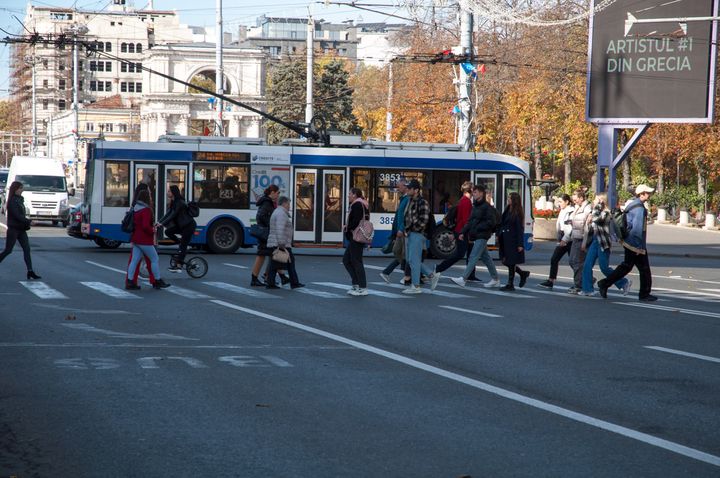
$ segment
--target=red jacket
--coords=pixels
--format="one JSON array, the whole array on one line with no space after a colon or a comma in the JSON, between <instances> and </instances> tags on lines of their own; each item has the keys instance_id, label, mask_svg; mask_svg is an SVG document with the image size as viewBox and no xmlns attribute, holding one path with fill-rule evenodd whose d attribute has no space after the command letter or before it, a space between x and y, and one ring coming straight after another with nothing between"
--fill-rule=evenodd
<instances>
[{"instance_id":1,"label":"red jacket","mask_svg":"<svg viewBox=\"0 0 720 478\"><path fill-rule=\"evenodd\" d=\"M133 218L134 222L134 230L131 236L131 242L140 245L154 245L155 231L153 227L153 223L152 212L150 208L141 204L135 206Z\"/></svg>"},{"instance_id":2,"label":"red jacket","mask_svg":"<svg viewBox=\"0 0 720 478\"><path fill-rule=\"evenodd\" d=\"M469 219L472 211L472 202L467 196L463 195L459 201L457 207L456 225L454 231L459 234L460 234L463 228Z\"/></svg>"}]
</instances>

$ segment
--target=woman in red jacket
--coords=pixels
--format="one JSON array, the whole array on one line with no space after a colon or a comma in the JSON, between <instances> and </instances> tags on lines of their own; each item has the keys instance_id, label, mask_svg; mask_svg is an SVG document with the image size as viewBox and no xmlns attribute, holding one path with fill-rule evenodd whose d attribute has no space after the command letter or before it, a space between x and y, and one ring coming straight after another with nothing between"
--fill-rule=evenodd
<instances>
[{"instance_id":1,"label":"woman in red jacket","mask_svg":"<svg viewBox=\"0 0 720 478\"><path fill-rule=\"evenodd\" d=\"M136 204L133 208L133 215L134 229L131 236L132 250L130 263L128 267L128 273L125 288L131 290L136 290L140 289L136 281L129 278L133 276L138 264L144 256L150 259L152 274L156 278L152 288L159 289L165 288L171 286L160 278L159 263L159 258L154 245L155 231L151 208L149 207L150 201L150 195L148 190L143 190L138 193Z\"/></svg>"}]
</instances>

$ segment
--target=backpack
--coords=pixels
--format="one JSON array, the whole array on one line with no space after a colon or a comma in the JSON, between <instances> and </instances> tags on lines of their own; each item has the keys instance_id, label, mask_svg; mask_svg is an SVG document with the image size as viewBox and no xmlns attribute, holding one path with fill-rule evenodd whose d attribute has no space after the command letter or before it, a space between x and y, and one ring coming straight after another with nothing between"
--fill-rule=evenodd
<instances>
[{"instance_id":1,"label":"backpack","mask_svg":"<svg viewBox=\"0 0 720 478\"><path fill-rule=\"evenodd\" d=\"M199 216L200 210L198 203L195 201L191 201L187 203L187 210L189 215L194 218Z\"/></svg>"},{"instance_id":2,"label":"backpack","mask_svg":"<svg viewBox=\"0 0 720 478\"><path fill-rule=\"evenodd\" d=\"M448 211L444 217L442 221L443 225L447 228L452 230L456 227L457 223L457 218L458 206L454 204Z\"/></svg>"},{"instance_id":3,"label":"backpack","mask_svg":"<svg viewBox=\"0 0 720 478\"><path fill-rule=\"evenodd\" d=\"M629 235L628 225L627 218L627 213L634 208L639 207L637 204L631 207L627 207L624 211L618 207L614 208L611 212L611 227L613 232L617 237L618 239L622 240L626 239Z\"/></svg>"},{"instance_id":4,"label":"backpack","mask_svg":"<svg viewBox=\"0 0 720 478\"><path fill-rule=\"evenodd\" d=\"M134 232L134 211L132 206L126 213L121 223L121 230L126 233L131 234Z\"/></svg>"}]
</instances>

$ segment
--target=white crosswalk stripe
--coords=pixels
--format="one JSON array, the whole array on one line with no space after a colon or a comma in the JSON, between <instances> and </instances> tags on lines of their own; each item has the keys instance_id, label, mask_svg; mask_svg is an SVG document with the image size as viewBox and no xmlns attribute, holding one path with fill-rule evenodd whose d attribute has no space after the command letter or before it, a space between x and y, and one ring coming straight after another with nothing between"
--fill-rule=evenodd
<instances>
[{"instance_id":1,"label":"white crosswalk stripe","mask_svg":"<svg viewBox=\"0 0 720 478\"><path fill-rule=\"evenodd\" d=\"M246 288L223 282L216 282L213 281L209 282L203 282L203 284L208 286L217 288L239 294L245 295L256 298L261 299L270 299L277 298L277 296L251 288Z\"/></svg>"},{"instance_id":2,"label":"white crosswalk stripe","mask_svg":"<svg viewBox=\"0 0 720 478\"><path fill-rule=\"evenodd\" d=\"M422 292L434 295L447 298L471 298L472 296L443 291L437 289L433 292L428 285L427 285L421 289L424 291ZM372 285L394 288L403 290L407 288L407 287L400 284L396 284L383 282L371 282Z\"/></svg>"},{"instance_id":3,"label":"white crosswalk stripe","mask_svg":"<svg viewBox=\"0 0 720 478\"><path fill-rule=\"evenodd\" d=\"M451 283L444 283L441 278L441 282L439 282L438 287L452 288L454 289L478 293L482 294L495 295L505 297L519 298L524 299L529 299L534 297L528 295L524 295L518 292L518 290L511 292L502 292L494 288L485 288L481 286L479 287L468 285L466 287L462 287Z\"/></svg>"},{"instance_id":4,"label":"white crosswalk stripe","mask_svg":"<svg viewBox=\"0 0 720 478\"><path fill-rule=\"evenodd\" d=\"M297 289L293 291L325 299L345 299L350 297L346 294L341 295L315 289L305 287Z\"/></svg>"},{"instance_id":5,"label":"white crosswalk stripe","mask_svg":"<svg viewBox=\"0 0 720 478\"><path fill-rule=\"evenodd\" d=\"M370 289L368 290L369 295L377 296L386 298L399 299L404 299L409 298L408 296L381 291ZM313 284L345 290L351 289L350 285L331 282L313 282Z\"/></svg>"},{"instance_id":6,"label":"white crosswalk stripe","mask_svg":"<svg viewBox=\"0 0 720 478\"><path fill-rule=\"evenodd\" d=\"M80 282L80 284L104 294L114 298L121 299L140 299L140 297L134 294L130 293L126 291L102 282Z\"/></svg>"},{"instance_id":7,"label":"white crosswalk stripe","mask_svg":"<svg viewBox=\"0 0 720 478\"><path fill-rule=\"evenodd\" d=\"M174 283L171 287L164 289L167 292L189 299L208 299L213 298L208 295L201 292L177 286Z\"/></svg>"},{"instance_id":8,"label":"white crosswalk stripe","mask_svg":"<svg viewBox=\"0 0 720 478\"><path fill-rule=\"evenodd\" d=\"M62 293L50 287L43 282L27 281L20 281L20 284L41 299L68 299L68 297Z\"/></svg>"}]
</instances>

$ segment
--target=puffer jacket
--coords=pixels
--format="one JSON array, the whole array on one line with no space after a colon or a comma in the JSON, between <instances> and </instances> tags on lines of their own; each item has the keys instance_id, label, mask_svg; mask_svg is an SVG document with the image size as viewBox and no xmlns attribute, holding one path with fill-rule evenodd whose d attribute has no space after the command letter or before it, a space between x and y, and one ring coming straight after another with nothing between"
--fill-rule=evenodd
<instances>
[{"instance_id":1,"label":"puffer jacket","mask_svg":"<svg viewBox=\"0 0 720 478\"><path fill-rule=\"evenodd\" d=\"M275 205L272 199L268 195L264 195L258 199L256 203L257 208L256 218L256 222L259 226L266 227L270 227L270 220L274 210L276 209Z\"/></svg>"},{"instance_id":2,"label":"puffer jacket","mask_svg":"<svg viewBox=\"0 0 720 478\"><path fill-rule=\"evenodd\" d=\"M576 207L574 212L571 217L572 223L571 240L581 240L585 237L587 217L592 213L592 206L589 202L585 201L582 204Z\"/></svg>"},{"instance_id":3,"label":"puffer jacket","mask_svg":"<svg viewBox=\"0 0 720 478\"><path fill-rule=\"evenodd\" d=\"M9 228L23 231L29 229L31 222L26 216L26 212L25 208L24 199L22 196L14 195L13 197L7 200L7 227Z\"/></svg>"},{"instance_id":4,"label":"puffer jacket","mask_svg":"<svg viewBox=\"0 0 720 478\"><path fill-rule=\"evenodd\" d=\"M165 227L176 225L177 227L182 229L195 222L193 218L189 213L187 203L183 200L173 199L169 210L158 222Z\"/></svg>"},{"instance_id":5,"label":"puffer jacket","mask_svg":"<svg viewBox=\"0 0 720 478\"><path fill-rule=\"evenodd\" d=\"M292 219L289 212L283 207L277 207L271 215L269 223L269 234L267 244L267 248L282 247L292 247L293 229Z\"/></svg>"},{"instance_id":6,"label":"puffer jacket","mask_svg":"<svg viewBox=\"0 0 720 478\"><path fill-rule=\"evenodd\" d=\"M129 242L140 245L154 245L155 231L153 224L152 211L148 205L138 200L133 208L133 216L134 228Z\"/></svg>"},{"instance_id":7,"label":"puffer jacket","mask_svg":"<svg viewBox=\"0 0 720 478\"><path fill-rule=\"evenodd\" d=\"M461 231L462 235L468 235L468 239L471 241L478 239L483 239L488 240L492 235L495 229L495 212L492 210L493 206L483 199L474 202L470 218Z\"/></svg>"}]
</instances>

